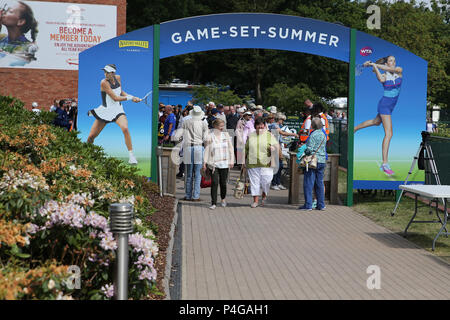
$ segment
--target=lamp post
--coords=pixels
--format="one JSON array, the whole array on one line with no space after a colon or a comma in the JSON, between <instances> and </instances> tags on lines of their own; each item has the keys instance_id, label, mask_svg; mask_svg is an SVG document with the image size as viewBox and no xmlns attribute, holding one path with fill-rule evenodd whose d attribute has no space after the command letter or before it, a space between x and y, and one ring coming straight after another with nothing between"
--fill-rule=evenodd
<instances>
[{"instance_id":1,"label":"lamp post","mask_svg":"<svg viewBox=\"0 0 450 320\"><path fill-rule=\"evenodd\" d=\"M110 228L112 233L114 234L118 244L117 252L116 273L114 279L114 284L115 300L128 300L128 263L129 257L128 238L128 234L132 233L134 228L133 225L134 214L132 205L128 203L115 203L110 205L109 209L110 219Z\"/></svg>"}]
</instances>

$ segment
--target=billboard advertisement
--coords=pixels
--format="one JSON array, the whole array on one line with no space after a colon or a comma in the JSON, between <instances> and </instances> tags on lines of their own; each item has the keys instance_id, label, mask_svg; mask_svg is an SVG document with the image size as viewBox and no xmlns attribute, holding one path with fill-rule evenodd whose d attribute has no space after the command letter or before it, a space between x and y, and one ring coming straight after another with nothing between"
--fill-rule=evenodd
<instances>
[{"instance_id":1,"label":"billboard advertisement","mask_svg":"<svg viewBox=\"0 0 450 320\"><path fill-rule=\"evenodd\" d=\"M355 106L354 163L354 189L397 189L399 185L403 184L421 143L421 132L425 125L426 113L427 79L427 62L411 53L391 43L359 31L356 34ZM418 171L416 166L409 178L408 183L424 183L424 171Z\"/></svg>"},{"instance_id":2,"label":"billboard advertisement","mask_svg":"<svg viewBox=\"0 0 450 320\"><path fill-rule=\"evenodd\" d=\"M1 26L0 33L0 67L71 70L78 70L78 56L80 52L112 38L117 35L117 7L109 5L97 5L73 3L30 1L8 1L0 1L1 10L0 17Z\"/></svg>"},{"instance_id":3,"label":"billboard advertisement","mask_svg":"<svg viewBox=\"0 0 450 320\"><path fill-rule=\"evenodd\" d=\"M152 99L153 77L153 26L128 33L102 43L81 53L80 57L79 80L78 84L79 96L78 128L81 140L89 142L102 147L107 154L121 160L125 163L135 166L139 169L139 173L147 177L151 177L152 133Z\"/></svg>"}]
</instances>

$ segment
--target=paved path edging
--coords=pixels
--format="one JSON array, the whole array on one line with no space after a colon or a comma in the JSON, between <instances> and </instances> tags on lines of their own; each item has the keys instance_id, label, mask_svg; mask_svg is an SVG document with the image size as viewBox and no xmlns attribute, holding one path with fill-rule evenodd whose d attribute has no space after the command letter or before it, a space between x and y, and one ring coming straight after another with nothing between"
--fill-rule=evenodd
<instances>
[{"instance_id":1,"label":"paved path edging","mask_svg":"<svg viewBox=\"0 0 450 320\"><path fill-rule=\"evenodd\" d=\"M170 279L172 264L172 254L174 243L174 238L175 228L177 223L178 217L178 199L175 198L174 205L174 216L171 225L171 229L169 234L170 238L167 250L166 257L166 264L164 277L163 282L164 292L166 296L164 300L171 300L170 293L170 286L169 288Z\"/></svg>"}]
</instances>

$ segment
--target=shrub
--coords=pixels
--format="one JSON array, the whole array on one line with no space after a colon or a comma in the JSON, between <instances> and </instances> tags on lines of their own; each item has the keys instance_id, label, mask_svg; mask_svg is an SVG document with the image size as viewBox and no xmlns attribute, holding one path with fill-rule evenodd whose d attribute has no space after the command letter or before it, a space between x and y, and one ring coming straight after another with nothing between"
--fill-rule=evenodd
<instances>
[{"instance_id":1,"label":"shrub","mask_svg":"<svg viewBox=\"0 0 450 320\"><path fill-rule=\"evenodd\" d=\"M51 124L55 114L43 111L38 115L23 108L23 103L14 98L0 96L0 263L5 266L0 275L0 299L54 299L58 298L93 299L106 299L112 297L112 268L115 257L114 250L117 245L108 227L108 209L110 204L116 202L127 202L133 204L137 223L134 233L130 237L129 297L135 299L142 299L155 290L156 271L153 265L158 249L155 240L156 226L150 224L146 218L154 211L146 195L146 191L156 188L137 173L137 169L129 166L118 160L107 156L101 147L80 142L76 132L68 132ZM81 290L69 289L63 280L67 278L67 266L77 265L81 271ZM54 275L52 270L59 270ZM15 282L8 281L17 278Z\"/></svg>"}]
</instances>

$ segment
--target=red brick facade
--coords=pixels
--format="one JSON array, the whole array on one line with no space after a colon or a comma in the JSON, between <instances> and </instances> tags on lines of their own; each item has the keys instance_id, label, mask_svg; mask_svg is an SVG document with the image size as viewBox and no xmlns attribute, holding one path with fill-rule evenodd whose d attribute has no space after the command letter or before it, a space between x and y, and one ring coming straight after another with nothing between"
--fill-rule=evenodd
<instances>
[{"instance_id":1,"label":"red brick facade","mask_svg":"<svg viewBox=\"0 0 450 320\"><path fill-rule=\"evenodd\" d=\"M66 70L32 69L4 68L0 68L0 95L11 95L18 98L23 101L28 109L31 109L31 102L37 101L41 109L48 110L54 99L67 98L78 98L78 71ZM117 6L117 36L126 33L126 0L53 0L47 2L59 2L107 5L113 5ZM48 0L39 0L43 2Z\"/></svg>"}]
</instances>

